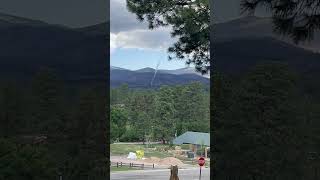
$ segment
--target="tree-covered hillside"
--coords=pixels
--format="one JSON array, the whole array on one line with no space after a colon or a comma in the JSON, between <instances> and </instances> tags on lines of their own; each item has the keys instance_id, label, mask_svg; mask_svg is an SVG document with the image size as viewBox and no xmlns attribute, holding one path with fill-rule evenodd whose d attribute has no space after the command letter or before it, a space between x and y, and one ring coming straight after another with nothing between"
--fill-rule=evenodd
<instances>
[{"instance_id":1,"label":"tree-covered hillside","mask_svg":"<svg viewBox=\"0 0 320 180\"><path fill-rule=\"evenodd\" d=\"M111 113L111 140L114 141L118 140L121 141L163 141L164 143L168 143L174 138L175 134L180 135L186 131L209 132L210 128L210 121L209 116L210 112L209 101L209 91L200 83L195 82L187 85L167 86L163 86L159 89L155 90L137 90L129 89L127 85L122 85L121 87L112 89L110 97Z\"/></svg>"},{"instance_id":2,"label":"tree-covered hillside","mask_svg":"<svg viewBox=\"0 0 320 180\"><path fill-rule=\"evenodd\" d=\"M213 136L213 146L214 176L218 179L225 179L225 177L244 179L312 179L316 178L319 171L319 137L320 139L319 127L320 107L318 91L306 91L311 89L316 90L313 86L317 81L314 78L313 83L306 83L304 80L305 74L298 73L287 65L283 63L267 62L269 63L258 64L247 72L235 77L228 74L215 75L213 78L212 100L211 133Z\"/></svg>"},{"instance_id":3,"label":"tree-covered hillside","mask_svg":"<svg viewBox=\"0 0 320 180\"><path fill-rule=\"evenodd\" d=\"M96 179L105 178L107 168L106 165L106 124L107 118L105 118L106 106L106 90L105 86L95 86L94 83L80 86L69 85L57 77L55 70L45 69L37 73L30 82L26 82L27 85L22 85L17 81L1 81L0 87L0 180L23 179L58 179L60 174L65 179L87 179L88 176Z\"/></svg>"}]
</instances>

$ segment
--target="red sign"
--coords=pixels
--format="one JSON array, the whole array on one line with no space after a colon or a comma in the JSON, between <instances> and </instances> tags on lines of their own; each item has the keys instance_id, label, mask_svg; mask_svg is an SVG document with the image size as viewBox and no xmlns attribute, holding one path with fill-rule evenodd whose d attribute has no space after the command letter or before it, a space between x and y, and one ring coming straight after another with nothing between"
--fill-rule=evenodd
<instances>
[{"instance_id":1,"label":"red sign","mask_svg":"<svg viewBox=\"0 0 320 180\"><path fill-rule=\"evenodd\" d=\"M205 159L202 157L200 157L198 161L199 166L203 166L205 163Z\"/></svg>"}]
</instances>

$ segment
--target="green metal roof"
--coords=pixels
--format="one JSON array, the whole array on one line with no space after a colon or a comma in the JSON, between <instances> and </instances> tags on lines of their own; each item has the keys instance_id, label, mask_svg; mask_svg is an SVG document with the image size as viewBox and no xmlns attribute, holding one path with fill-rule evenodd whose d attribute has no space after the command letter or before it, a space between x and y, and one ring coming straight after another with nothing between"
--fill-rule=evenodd
<instances>
[{"instance_id":1,"label":"green metal roof","mask_svg":"<svg viewBox=\"0 0 320 180\"><path fill-rule=\"evenodd\" d=\"M173 142L173 144L181 145L182 144L190 144L201 145L210 146L210 135L209 133L195 132L188 131L174 139Z\"/></svg>"}]
</instances>

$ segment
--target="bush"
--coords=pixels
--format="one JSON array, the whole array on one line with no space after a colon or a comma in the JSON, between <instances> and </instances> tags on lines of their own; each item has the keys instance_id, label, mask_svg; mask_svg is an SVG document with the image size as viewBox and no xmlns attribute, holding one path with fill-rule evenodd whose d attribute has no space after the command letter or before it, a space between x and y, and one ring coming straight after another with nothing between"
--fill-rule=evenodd
<instances>
[{"instance_id":1,"label":"bush","mask_svg":"<svg viewBox=\"0 0 320 180\"><path fill-rule=\"evenodd\" d=\"M130 127L128 127L124 134L121 136L120 141L123 142L132 142L139 141L140 139L140 138L137 134L134 128Z\"/></svg>"},{"instance_id":2,"label":"bush","mask_svg":"<svg viewBox=\"0 0 320 180\"><path fill-rule=\"evenodd\" d=\"M23 180L27 180L31 179L36 180L40 180L45 179L49 180L57 178L57 173L54 167L53 162L49 157L48 159L48 154L46 150L42 148L38 147L34 147L29 145L19 147L12 142L6 139L0 139L0 146L0 179L3 180L14 180L18 179Z\"/></svg>"}]
</instances>

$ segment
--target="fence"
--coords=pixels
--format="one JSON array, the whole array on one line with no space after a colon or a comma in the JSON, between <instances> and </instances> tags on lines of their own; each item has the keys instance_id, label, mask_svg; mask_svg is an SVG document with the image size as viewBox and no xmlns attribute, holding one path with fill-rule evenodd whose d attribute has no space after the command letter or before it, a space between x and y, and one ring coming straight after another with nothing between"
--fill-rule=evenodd
<instances>
[{"instance_id":1,"label":"fence","mask_svg":"<svg viewBox=\"0 0 320 180\"><path fill-rule=\"evenodd\" d=\"M110 166L119 168L124 167L134 168L141 169L155 169L155 168L159 169L161 167L156 167L156 165L154 164L145 164L131 163L115 162L111 162Z\"/></svg>"}]
</instances>

